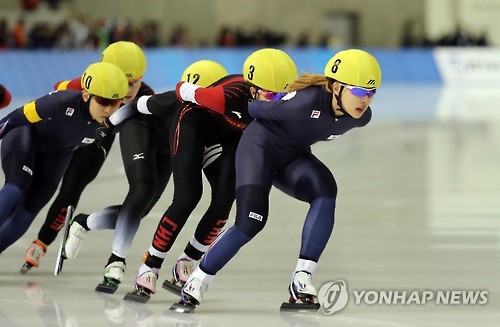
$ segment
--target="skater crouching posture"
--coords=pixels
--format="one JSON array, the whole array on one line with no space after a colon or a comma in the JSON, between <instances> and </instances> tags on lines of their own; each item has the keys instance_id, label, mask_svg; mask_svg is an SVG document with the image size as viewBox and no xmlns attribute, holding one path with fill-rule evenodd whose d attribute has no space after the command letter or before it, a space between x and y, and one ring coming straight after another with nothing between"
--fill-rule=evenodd
<instances>
[{"instance_id":1,"label":"skater crouching posture","mask_svg":"<svg viewBox=\"0 0 500 327\"><path fill-rule=\"evenodd\" d=\"M1 84L0 85L0 109L2 109L6 107L10 104L11 100L11 95L9 91Z\"/></svg>"},{"instance_id":2,"label":"skater crouching posture","mask_svg":"<svg viewBox=\"0 0 500 327\"><path fill-rule=\"evenodd\" d=\"M119 108L122 98L127 94L128 84L125 75L118 66L108 63L96 63L88 66L81 78L83 91L64 91L54 92L28 103L12 112L0 121L1 156L3 170L5 174L5 183L0 192L0 252L9 247L24 234L37 214L47 203L55 192L76 147L83 146L94 146L96 128L108 117Z\"/></svg>"},{"instance_id":3,"label":"skater crouching posture","mask_svg":"<svg viewBox=\"0 0 500 327\"><path fill-rule=\"evenodd\" d=\"M276 96L276 92L284 91L287 84L297 78L297 69L292 59L283 51L275 49L262 49L254 52L246 59L243 69L243 75L229 75L206 88L190 83L180 82L177 87L178 95L185 101L196 101L196 103L186 102L180 114L172 143L172 160L174 184L174 192L173 201L163 215L160 220L151 244L144 258L144 264L139 267L139 272L135 282L136 291L126 295L125 299L142 302L148 301L151 293L156 293L156 281L163 262L187 220L201 199L203 191L201 172L203 168L211 187L211 199L210 206L201 218L194 234L172 270L173 277L172 282L165 281L163 287L180 294L180 287L185 282L196 265L225 224L229 216L234 199L235 182L234 159L236 148L243 130L252 119L248 113L248 103L254 99L267 96ZM202 106L210 107L214 110L205 110ZM213 163L205 167L213 159Z\"/></svg>"},{"instance_id":4,"label":"skater crouching posture","mask_svg":"<svg viewBox=\"0 0 500 327\"><path fill-rule=\"evenodd\" d=\"M89 230L114 229L112 251L104 270L104 280L96 287L96 291L114 293L123 279L126 266L125 261L139 227L141 219L148 214L152 207L156 204L163 192L171 174L170 136L174 134L171 127L175 130L176 118L180 115L182 104L177 98L174 90L154 95L142 97L121 108L118 112L109 119L108 126L120 124L120 138L122 155L129 185L129 191L122 205L117 205L108 207L89 215L83 214L76 216L71 226L65 248L66 255L70 260L76 257ZM191 78L200 85L206 86L226 75L227 71L219 64L213 61L203 60L194 63L187 68L183 75L183 79ZM155 129L153 125L144 122L152 122L161 123L162 129ZM152 111L157 114L139 114L138 110L147 112ZM133 115L127 119L129 114Z\"/></svg>"},{"instance_id":5,"label":"skater crouching posture","mask_svg":"<svg viewBox=\"0 0 500 327\"><path fill-rule=\"evenodd\" d=\"M319 308L316 297L317 292L312 283L312 277L333 230L337 190L336 182L331 172L311 151L311 145L323 140L330 140L356 127L362 127L369 123L372 113L369 106L381 81L381 72L376 59L368 53L357 49L351 49L336 53L326 64L323 75L304 74L288 87L289 94L277 102L255 101L249 104L249 112L256 119L248 125L240 141L236 155L236 195L237 209L235 225L222 234L203 258L199 266L192 274L182 289L182 300L172 306L172 310L190 312L202 301L203 294L219 270L248 242L263 229L268 217L269 203L269 193L272 185L296 199L311 204L303 226L300 254L289 285L290 302L302 306L309 305L315 309Z\"/></svg>"},{"instance_id":6,"label":"skater crouching posture","mask_svg":"<svg viewBox=\"0 0 500 327\"><path fill-rule=\"evenodd\" d=\"M39 267L41 259L45 254L48 246L52 244L56 238L64 223L67 207L71 205L76 208L84 189L95 179L103 165L114 142L116 133L110 133L105 139L99 141L100 146L80 147L74 152L63 177L59 192L48 210L46 218L38 233L37 238L28 248L25 254L25 262L20 272L25 273L33 267ZM124 105L143 95L153 95L153 91L142 79L146 71L147 64L145 55L141 48L133 42L119 41L109 45L102 53L100 61L115 64L124 72L128 80L128 91L120 104ZM157 135L162 135L164 128L160 121L143 119L144 121L127 122L122 136L127 138L131 130L151 127L151 134L158 130ZM57 90L81 90L82 88L79 77L68 81L64 81L54 85ZM124 147L129 149L140 142L131 141L132 145ZM154 196L147 193L143 196ZM130 136L135 139L135 134ZM151 187L147 190L154 191ZM121 143L127 143L121 139Z\"/></svg>"}]
</instances>

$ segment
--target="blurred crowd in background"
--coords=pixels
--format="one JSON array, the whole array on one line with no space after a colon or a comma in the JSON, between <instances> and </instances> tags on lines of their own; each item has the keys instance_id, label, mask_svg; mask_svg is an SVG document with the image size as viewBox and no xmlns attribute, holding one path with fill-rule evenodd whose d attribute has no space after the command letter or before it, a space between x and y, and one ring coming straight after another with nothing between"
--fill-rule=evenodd
<instances>
[{"instance_id":1,"label":"blurred crowd in background","mask_svg":"<svg viewBox=\"0 0 500 327\"><path fill-rule=\"evenodd\" d=\"M20 17L11 27L5 18L0 18L0 49L102 49L112 42L123 40L132 41L146 48L152 48L169 46L174 47L196 47L211 46L226 47L249 46L277 46L287 44L301 47L312 46L326 47L336 45L333 36L328 33L321 35L315 40L309 33L305 32L291 40L288 35L273 31L265 27L248 30L241 28L222 27L212 40L206 40L194 42L191 37L189 27L185 25L175 26L168 37L161 39L159 22L149 21L137 24L123 20L115 20L103 18L92 20L86 14L82 14L77 17L57 24L48 21L38 22L28 28L24 18Z\"/></svg>"},{"instance_id":2,"label":"blurred crowd in background","mask_svg":"<svg viewBox=\"0 0 500 327\"><path fill-rule=\"evenodd\" d=\"M342 41L336 38L333 31L326 31L320 35L311 35L308 31L304 31L298 35L290 35L272 30L264 26L256 28L248 28L225 26L221 27L213 38L205 40L193 40L188 25L182 25L174 26L167 36L161 36L161 23L154 21L137 22L133 23L124 19L119 20L104 18L92 18L84 13L63 21L39 21L28 26L22 14L16 21L9 21L0 15L0 50L15 49L58 49L62 50L77 49L103 49L111 43L122 40L132 41L145 48L170 47L200 47L279 46L283 45L301 47L336 47L343 46ZM457 26L455 31L437 38L432 39L425 37L421 31L416 33L416 22L410 21L401 29L401 47L465 46L488 46L488 40L486 34L474 35ZM22 10L26 13L37 10L39 0L19 0ZM63 0L44 0L55 11Z\"/></svg>"}]
</instances>

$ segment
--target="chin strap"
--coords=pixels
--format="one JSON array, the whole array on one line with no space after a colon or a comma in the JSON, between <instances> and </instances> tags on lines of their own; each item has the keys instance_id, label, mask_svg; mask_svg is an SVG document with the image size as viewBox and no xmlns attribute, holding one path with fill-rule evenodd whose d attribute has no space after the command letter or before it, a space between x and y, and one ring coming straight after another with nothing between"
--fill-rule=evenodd
<instances>
[{"instance_id":1,"label":"chin strap","mask_svg":"<svg viewBox=\"0 0 500 327\"><path fill-rule=\"evenodd\" d=\"M353 118L344 108L342 104L341 97L341 95L344 89L344 85L341 84L340 90L338 95L334 94L334 95L336 99L338 107L339 106L338 110L345 114L346 115Z\"/></svg>"}]
</instances>

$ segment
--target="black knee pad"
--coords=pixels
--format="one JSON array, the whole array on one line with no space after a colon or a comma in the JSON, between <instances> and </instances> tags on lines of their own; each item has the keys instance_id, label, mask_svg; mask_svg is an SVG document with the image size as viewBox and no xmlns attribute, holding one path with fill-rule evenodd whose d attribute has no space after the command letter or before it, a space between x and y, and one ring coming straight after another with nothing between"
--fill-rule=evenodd
<instances>
[{"instance_id":1,"label":"black knee pad","mask_svg":"<svg viewBox=\"0 0 500 327\"><path fill-rule=\"evenodd\" d=\"M237 189L236 194L237 210L236 221L235 223L241 231L250 237L253 237L259 233L264 227L267 221L269 208L269 192L266 188L254 185L246 185L248 186L243 186Z\"/></svg>"}]
</instances>

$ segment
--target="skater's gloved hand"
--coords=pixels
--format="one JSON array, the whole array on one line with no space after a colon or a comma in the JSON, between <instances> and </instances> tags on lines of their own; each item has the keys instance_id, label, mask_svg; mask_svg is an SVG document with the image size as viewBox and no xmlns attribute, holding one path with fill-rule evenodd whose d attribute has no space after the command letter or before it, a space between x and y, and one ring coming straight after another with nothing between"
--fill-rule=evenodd
<instances>
[{"instance_id":1,"label":"skater's gloved hand","mask_svg":"<svg viewBox=\"0 0 500 327\"><path fill-rule=\"evenodd\" d=\"M195 98L195 96L196 90L200 88L200 86L186 82L178 82L176 86L176 94L179 100L182 102L186 101L191 102L198 104L198 103Z\"/></svg>"},{"instance_id":2,"label":"skater's gloved hand","mask_svg":"<svg viewBox=\"0 0 500 327\"><path fill-rule=\"evenodd\" d=\"M102 144L105 139L109 136L113 134L114 125L113 125L109 119L110 118L106 118L103 123L102 123L96 128L95 133L96 144L98 148L103 148Z\"/></svg>"}]
</instances>

